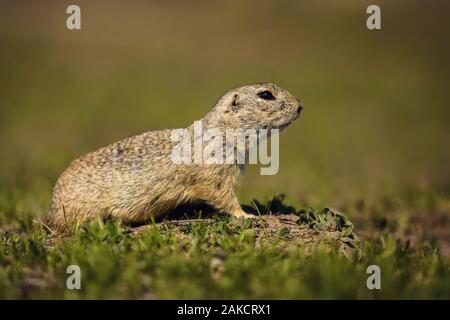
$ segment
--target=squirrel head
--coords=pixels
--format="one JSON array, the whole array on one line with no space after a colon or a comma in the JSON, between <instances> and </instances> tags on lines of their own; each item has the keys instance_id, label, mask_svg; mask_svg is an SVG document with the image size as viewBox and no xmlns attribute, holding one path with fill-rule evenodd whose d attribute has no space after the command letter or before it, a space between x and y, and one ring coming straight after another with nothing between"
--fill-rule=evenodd
<instances>
[{"instance_id":1,"label":"squirrel head","mask_svg":"<svg viewBox=\"0 0 450 320\"><path fill-rule=\"evenodd\" d=\"M242 129L284 129L299 117L301 111L303 106L299 99L294 96L286 90L272 83L245 85L230 90L223 95L205 118L208 122L208 126L214 126L219 128Z\"/></svg>"}]
</instances>

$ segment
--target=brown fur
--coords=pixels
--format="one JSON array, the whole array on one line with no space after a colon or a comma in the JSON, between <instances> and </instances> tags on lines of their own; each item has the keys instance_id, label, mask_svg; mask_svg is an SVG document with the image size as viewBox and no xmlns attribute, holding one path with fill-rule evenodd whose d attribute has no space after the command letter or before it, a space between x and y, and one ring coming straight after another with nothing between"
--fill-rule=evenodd
<instances>
[{"instance_id":1,"label":"brown fur","mask_svg":"<svg viewBox=\"0 0 450 320\"><path fill-rule=\"evenodd\" d=\"M128 223L143 223L173 209L179 205L199 201L205 202L219 211L228 213L238 217L250 216L242 210L232 188L238 181L242 166L235 164L208 165L204 164L177 165L173 163L170 156L172 149L176 143L171 140L171 129L157 131L151 131L119 141L78 158L61 174L54 187L50 213L43 219L43 223L54 232L72 232L75 225L98 218L119 220ZM286 91L274 84L269 83L238 87L227 92L206 115L203 119L203 130L210 127L241 129L284 128L298 117L301 107L300 101ZM271 91L276 98L275 100L264 100L258 97L257 93L266 90ZM193 125L189 127L191 134Z\"/></svg>"}]
</instances>

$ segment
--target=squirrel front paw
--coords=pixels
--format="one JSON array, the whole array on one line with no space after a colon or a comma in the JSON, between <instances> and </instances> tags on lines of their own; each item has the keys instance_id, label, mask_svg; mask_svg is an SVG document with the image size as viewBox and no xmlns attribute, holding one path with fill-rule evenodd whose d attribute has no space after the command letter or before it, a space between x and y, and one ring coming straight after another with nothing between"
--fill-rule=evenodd
<instances>
[{"instance_id":1,"label":"squirrel front paw","mask_svg":"<svg viewBox=\"0 0 450 320\"><path fill-rule=\"evenodd\" d=\"M232 212L231 215L237 218L252 219L258 218L257 217L257 216L250 214L247 213L241 209L239 209Z\"/></svg>"}]
</instances>

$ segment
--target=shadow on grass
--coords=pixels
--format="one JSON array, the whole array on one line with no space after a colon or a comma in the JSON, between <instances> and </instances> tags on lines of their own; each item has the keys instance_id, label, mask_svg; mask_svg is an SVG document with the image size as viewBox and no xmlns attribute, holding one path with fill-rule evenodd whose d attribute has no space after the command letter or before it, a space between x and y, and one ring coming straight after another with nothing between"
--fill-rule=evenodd
<instances>
[{"instance_id":1,"label":"shadow on grass","mask_svg":"<svg viewBox=\"0 0 450 320\"><path fill-rule=\"evenodd\" d=\"M163 220L177 220L210 218L214 215L225 213L219 213L216 209L204 202L198 202L198 203L182 205L156 219L156 223ZM242 205L242 209L247 213L259 216L269 215L292 214L297 213L297 210L293 207L284 203L285 197L284 193L274 197L265 204L261 203L259 200L253 199L251 205Z\"/></svg>"}]
</instances>

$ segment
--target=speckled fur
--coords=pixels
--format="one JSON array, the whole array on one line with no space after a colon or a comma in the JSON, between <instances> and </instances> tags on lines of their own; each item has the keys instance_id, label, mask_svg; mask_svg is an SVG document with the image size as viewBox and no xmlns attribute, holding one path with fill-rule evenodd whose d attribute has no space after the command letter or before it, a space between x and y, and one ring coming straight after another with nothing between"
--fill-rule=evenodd
<instances>
[{"instance_id":1,"label":"speckled fur","mask_svg":"<svg viewBox=\"0 0 450 320\"><path fill-rule=\"evenodd\" d=\"M54 187L50 212L42 221L47 228L56 233L73 231L75 226L94 219L111 219L134 224L143 223L173 209L179 205L201 201L205 202L220 211L239 217L249 217L242 209L232 189L238 181L243 166L235 164L226 164L214 165L198 164L182 165L173 163L170 156L172 149L178 142L171 140L171 129L157 131L151 131L119 141L74 160L58 179ZM210 127L238 129L284 128L297 118L301 109L300 101L285 90L273 83L242 86L228 91L203 118L203 131ZM276 98L275 100L264 100L258 97L257 93L266 90L271 91ZM193 125L188 127L192 135Z\"/></svg>"}]
</instances>

